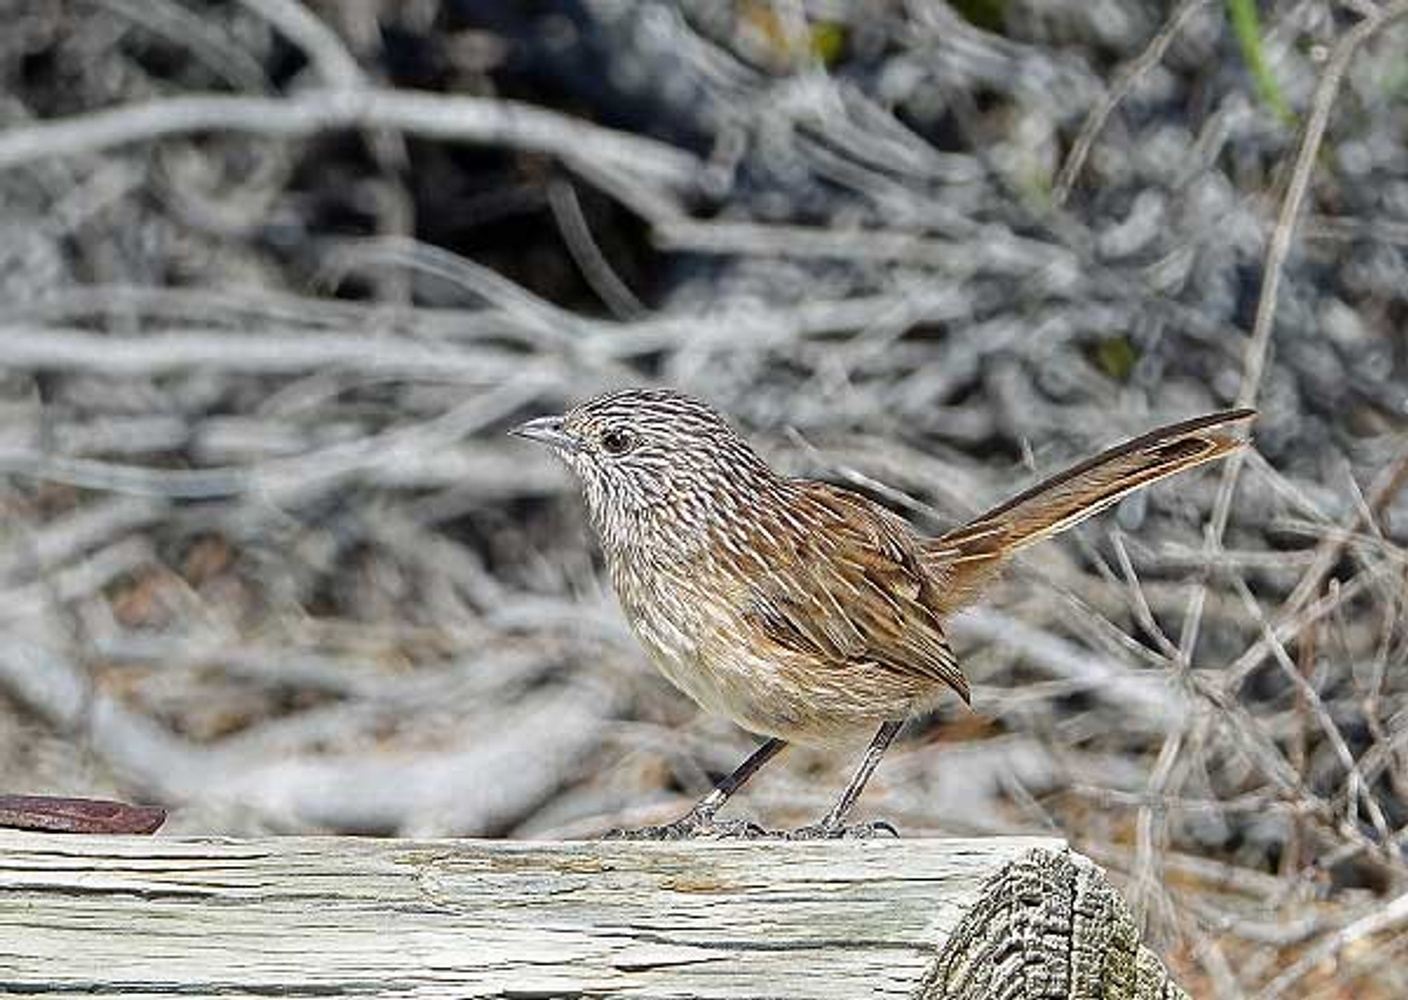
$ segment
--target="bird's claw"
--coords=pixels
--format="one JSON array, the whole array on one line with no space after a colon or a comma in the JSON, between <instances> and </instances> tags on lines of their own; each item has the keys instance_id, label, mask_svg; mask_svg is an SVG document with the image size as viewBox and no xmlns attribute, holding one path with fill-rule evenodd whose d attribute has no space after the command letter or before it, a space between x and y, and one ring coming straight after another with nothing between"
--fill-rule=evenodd
<instances>
[{"instance_id":1,"label":"bird's claw","mask_svg":"<svg viewBox=\"0 0 1408 1000\"><path fill-rule=\"evenodd\" d=\"M822 822L803 826L791 831L787 836L791 840L861 839L899 838L899 833L895 826L883 819L872 822L852 825Z\"/></svg>"},{"instance_id":2,"label":"bird's claw","mask_svg":"<svg viewBox=\"0 0 1408 1000\"><path fill-rule=\"evenodd\" d=\"M633 829L616 829L606 833L604 840L669 841L695 839L721 840L730 839L759 839L774 835L757 824L744 820L721 821L705 815L692 812L670 823Z\"/></svg>"},{"instance_id":3,"label":"bird's claw","mask_svg":"<svg viewBox=\"0 0 1408 1000\"><path fill-rule=\"evenodd\" d=\"M613 830L604 835L604 840L669 841L697 839L706 840L745 840L776 839L800 841L810 840L865 839L899 839L899 833L895 826L884 820L851 825L825 820L788 831L772 831L746 820L718 820L707 814L691 811L673 822L657 826Z\"/></svg>"}]
</instances>

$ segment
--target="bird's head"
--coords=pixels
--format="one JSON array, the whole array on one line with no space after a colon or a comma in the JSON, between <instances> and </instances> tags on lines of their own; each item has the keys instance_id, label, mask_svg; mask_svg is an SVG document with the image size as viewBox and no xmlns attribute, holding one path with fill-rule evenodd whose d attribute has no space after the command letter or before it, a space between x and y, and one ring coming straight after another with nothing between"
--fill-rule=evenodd
<instances>
[{"instance_id":1,"label":"bird's head","mask_svg":"<svg viewBox=\"0 0 1408 1000\"><path fill-rule=\"evenodd\" d=\"M691 531L708 528L711 520L732 511L735 499L771 485L777 480L761 457L709 406L677 391L662 389L627 389L602 395L577 405L560 416L536 418L513 429L512 434L547 445L579 477L591 517L605 545L633 543L632 533L667 527L686 542Z\"/></svg>"}]
</instances>

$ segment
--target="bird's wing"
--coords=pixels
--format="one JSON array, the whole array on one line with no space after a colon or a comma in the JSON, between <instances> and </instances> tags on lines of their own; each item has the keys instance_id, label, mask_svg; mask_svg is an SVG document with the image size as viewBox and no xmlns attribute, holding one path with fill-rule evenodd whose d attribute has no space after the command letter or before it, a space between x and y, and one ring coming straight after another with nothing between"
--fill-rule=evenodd
<instances>
[{"instance_id":1,"label":"bird's wing","mask_svg":"<svg viewBox=\"0 0 1408 1000\"><path fill-rule=\"evenodd\" d=\"M776 525L763 520L757 546L770 554L765 571L747 581L746 613L774 643L788 649L834 662L874 663L889 670L943 682L969 701L969 686L959 669L939 619L933 581L928 577L914 536L900 518L860 496L823 483L797 481L794 501L779 507Z\"/></svg>"}]
</instances>

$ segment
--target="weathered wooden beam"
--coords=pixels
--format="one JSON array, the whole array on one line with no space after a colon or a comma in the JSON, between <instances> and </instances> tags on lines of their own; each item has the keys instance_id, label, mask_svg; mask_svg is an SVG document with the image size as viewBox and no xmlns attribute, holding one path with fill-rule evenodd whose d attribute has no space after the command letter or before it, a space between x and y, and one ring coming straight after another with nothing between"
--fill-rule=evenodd
<instances>
[{"instance_id":1,"label":"weathered wooden beam","mask_svg":"<svg viewBox=\"0 0 1408 1000\"><path fill-rule=\"evenodd\" d=\"M62 836L0 831L0 994L81 994L85 996L237 996L815 998L1036 996L1020 984L1024 976L1074 989L1040 996L1177 997L1150 955L1139 956L1137 934L1097 869L1051 838L824 842L550 843L293 838L244 840Z\"/></svg>"}]
</instances>

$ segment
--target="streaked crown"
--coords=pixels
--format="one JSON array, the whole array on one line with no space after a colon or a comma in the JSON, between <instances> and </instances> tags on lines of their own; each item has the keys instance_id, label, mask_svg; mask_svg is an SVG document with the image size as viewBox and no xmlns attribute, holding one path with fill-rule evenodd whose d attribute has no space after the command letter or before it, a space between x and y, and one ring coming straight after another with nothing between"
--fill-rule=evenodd
<instances>
[{"instance_id":1,"label":"streaked crown","mask_svg":"<svg viewBox=\"0 0 1408 1000\"><path fill-rule=\"evenodd\" d=\"M677 391L666 389L627 389L601 395L575 406L560 418L545 418L523 425L516 432L549 444L581 480L588 510L604 546L660 545L675 541L688 546L696 535L700 540L722 519L776 486L778 480L760 456L709 405Z\"/></svg>"}]
</instances>

